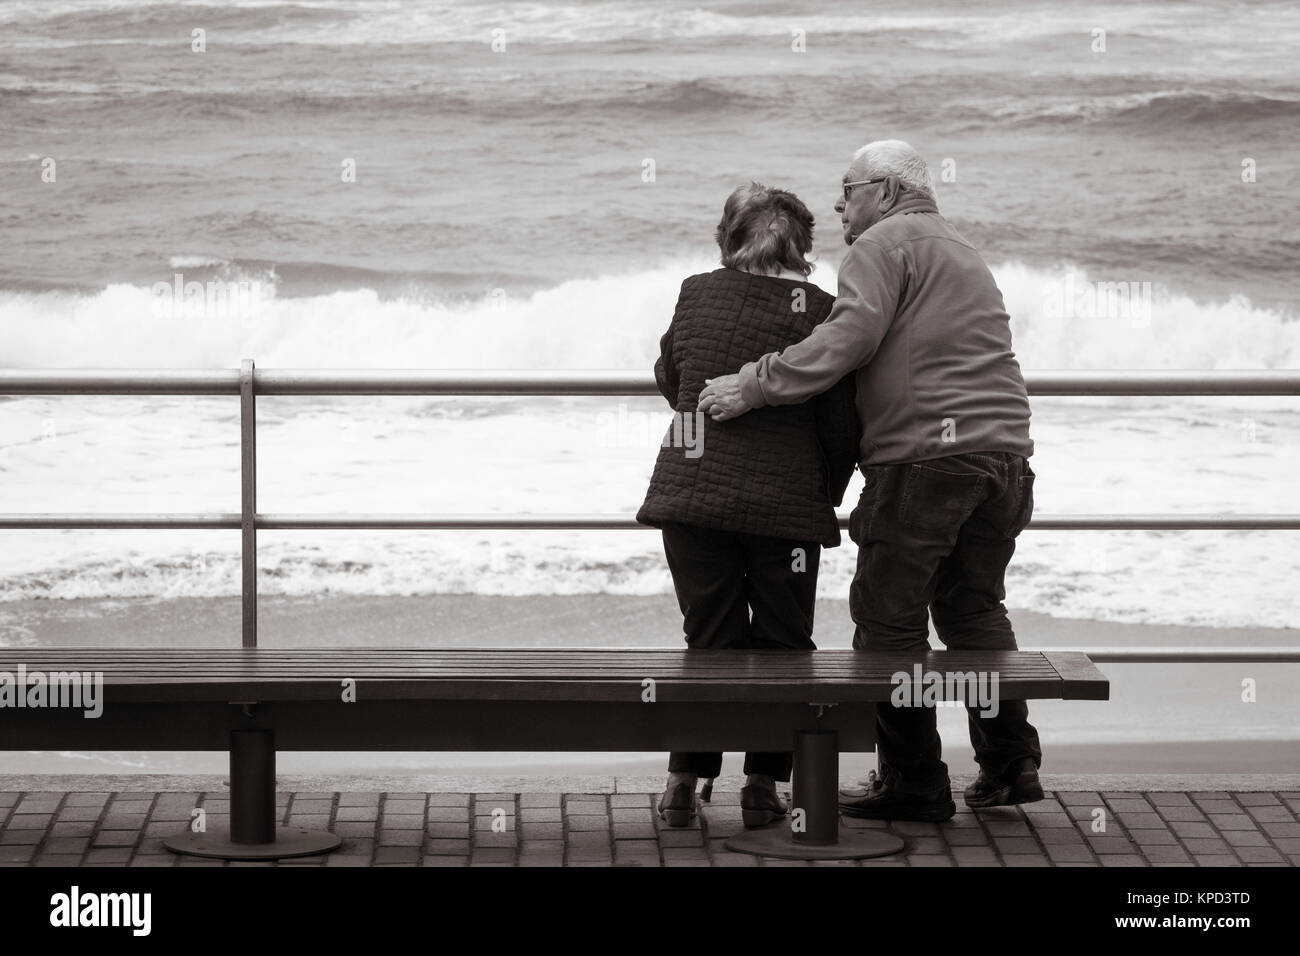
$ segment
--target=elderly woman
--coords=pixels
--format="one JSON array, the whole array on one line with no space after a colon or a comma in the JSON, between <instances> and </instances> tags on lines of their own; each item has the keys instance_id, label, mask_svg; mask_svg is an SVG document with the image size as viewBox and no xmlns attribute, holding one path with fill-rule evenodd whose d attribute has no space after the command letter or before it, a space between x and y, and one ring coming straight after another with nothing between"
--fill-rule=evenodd
<instances>
[{"instance_id":1,"label":"elderly woman","mask_svg":"<svg viewBox=\"0 0 1300 956\"><path fill-rule=\"evenodd\" d=\"M859 429L851 374L829 391L803 404L772 407L726 423L707 422L697 408L699 394L709 379L801 340L830 313L834 298L807 281L815 218L794 194L752 182L729 195L716 234L723 267L685 280L655 368L657 385L676 413L660 452L638 521L660 528L681 611L688 648L760 648L815 649L812 637L816 584L821 546L837 547L841 537L834 507L840 503L858 456ZM748 753L745 760L746 785L741 792L744 825L759 826L781 819L787 811L776 791L776 782L791 779L790 753ZM668 786L657 808L668 826L687 826L696 812L695 788L698 777L715 778L721 770L721 753L674 752L670 755Z\"/></svg>"}]
</instances>

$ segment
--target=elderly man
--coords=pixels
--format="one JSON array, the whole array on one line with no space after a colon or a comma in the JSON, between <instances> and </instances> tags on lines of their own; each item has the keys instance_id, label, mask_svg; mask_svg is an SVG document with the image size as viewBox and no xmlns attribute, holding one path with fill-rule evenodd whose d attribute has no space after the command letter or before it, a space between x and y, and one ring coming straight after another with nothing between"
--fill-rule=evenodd
<instances>
[{"instance_id":1,"label":"elderly man","mask_svg":"<svg viewBox=\"0 0 1300 956\"><path fill-rule=\"evenodd\" d=\"M801 402L824 391L856 368L857 406L863 430L859 451L865 489L850 519L850 536L860 549L849 597L857 649L924 652L928 645L927 611L942 642L951 649L1016 649L1005 606L1004 575L1020 532L1029 522L1033 505L1029 403L1001 294L980 255L937 211L931 174L921 156L904 141L871 142L855 153L836 205L849 251L840 268L838 297L829 318L799 343L743 366L738 373L714 379L701 395L698 407L716 420L730 419L757 407ZM867 818L942 821L956 813L932 706L877 706L878 765L861 788L841 792L841 812ZM980 710L967 704L970 737L981 773L965 793L966 805L980 808L1041 800L1039 739L1022 700Z\"/></svg>"}]
</instances>

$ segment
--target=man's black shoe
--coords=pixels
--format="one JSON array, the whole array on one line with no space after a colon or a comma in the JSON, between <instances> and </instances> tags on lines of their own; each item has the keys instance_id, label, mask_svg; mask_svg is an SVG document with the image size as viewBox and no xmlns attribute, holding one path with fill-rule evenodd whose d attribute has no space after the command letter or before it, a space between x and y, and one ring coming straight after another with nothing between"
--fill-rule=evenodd
<instances>
[{"instance_id":1,"label":"man's black shoe","mask_svg":"<svg viewBox=\"0 0 1300 956\"><path fill-rule=\"evenodd\" d=\"M999 774L993 774L982 768L975 782L964 790L964 799L967 806L973 808L982 808L1030 803L1044 799L1044 793L1038 775L1037 767L1033 759L1026 757L1012 762L1006 770Z\"/></svg>"},{"instance_id":2,"label":"man's black shoe","mask_svg":"<svg viewBox=\"0 0 1300 956\"><path fill-rule=\"evenodd\" d=\"M882 777L872 770L863 787L840 790L839 811L846 816L871 819L941 822L948 820L955 814L956 809L948 783L924 792L907 792L900 789L898 776L891 772Z\"/></svg>"}]
</instances>

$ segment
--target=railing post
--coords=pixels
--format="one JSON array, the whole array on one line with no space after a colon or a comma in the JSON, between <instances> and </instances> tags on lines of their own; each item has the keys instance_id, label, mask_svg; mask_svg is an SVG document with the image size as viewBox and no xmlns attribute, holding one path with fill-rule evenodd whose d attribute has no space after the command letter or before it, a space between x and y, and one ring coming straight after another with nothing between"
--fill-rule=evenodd
<instances>
[{"instance_id":1,"label":"railing post","mask_svg":"<svg viewBox=\"0 0 1300 956\"><path fill-rule=\"evenodd\" d=\"M257 647L257 637L256 484L256 416L253 360L246 359L241 362L240 377L241 475L241 494L242 646Z\"/></svg>"}]
</instances>

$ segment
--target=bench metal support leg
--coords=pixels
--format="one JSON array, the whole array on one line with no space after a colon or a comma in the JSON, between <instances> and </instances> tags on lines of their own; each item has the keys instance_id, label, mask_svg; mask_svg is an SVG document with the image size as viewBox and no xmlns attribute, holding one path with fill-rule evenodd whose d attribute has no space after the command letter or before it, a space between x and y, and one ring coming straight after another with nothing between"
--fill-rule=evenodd
<instances>
[{"instance_id":1,"label":"bench metal support leg","mask_svg":"<svg viewBox=\"0 0 1300 956\"><path fill-rule=\"evenodd\" d=\"M796 733L794 759L793 800L790 818L760 829L748 830L725 840L726 847L732 851L783 859L825 860L869 858L897 853L905 847L901 838L878 829L840 830L838 807L838 736L835 731L809 730Z\"/></svg>"},{"instance_id":2,"label":"bench metal support leg","mask_svg":"<svg viewBox=\"0 0 1300 956\"><path fill-rule=\"evenodd\" d=\"M230 769L230 803L231 825L229 831L188 832L166 839L163 844L173 852L203 857L233 860L261 860L316 855L338 849L342 839L327 831L316 831L295 827L277 829L275 795L275 752L273 731L267 730L237 730L231 732Z\"/></svg>"}]
</instances>

